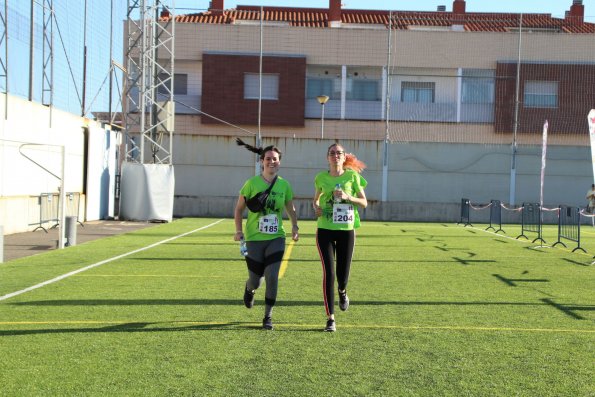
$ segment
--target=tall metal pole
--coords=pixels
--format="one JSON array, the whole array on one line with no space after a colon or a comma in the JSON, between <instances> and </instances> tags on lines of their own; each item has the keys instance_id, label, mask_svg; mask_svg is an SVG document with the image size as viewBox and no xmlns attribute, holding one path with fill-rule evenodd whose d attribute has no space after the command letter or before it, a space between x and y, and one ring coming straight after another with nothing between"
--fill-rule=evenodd
<instances>
[{"instance_id":1,"label":"tall metal pole","mask_svg":"<svg viewBox=\"0 0 595 397\"><path fill-rule=\"evenodd\" d=\"M256 147L261 147L261 122L262 100L262 84L263 62L263 16L264 18L263 5L260 8L260 40L259 63L259 87L258 110L258 126L256 140ZM255 175L260 175L260 169L259 158L257 158L255 166Z\"/></svg>"},{"instance_id":2,"label":"tall metal pole","mask_svg":"<svg viewBox=\"0 0 595 397\"><path fill-rule=\"evenodd\" d=\"M112 93L113 87L113 75L114 71L112 62L113 58L113 9L114 3L113 5L113 0L110 0L110 36L109 59L109 79L108 96L109 94L108 103L108 118L110 125L112 122L112 99L113 91Z\"/></svg>"},{"instance_id":3,"label":"tall metal pole","mask_svg":"<svg viewBox=\"0 0 595 397\"><path fill-rule=\"evenodd\" d=\"M30 55L29 62L29 85L28 100L33 102L33 92L34 70L34 8L35 0L31 0L30 17L30 44L29 57Z\"/></svg>"},{"instance_id":4,"label":"tall metal pole","mask_svg":"<svg viewBox=\"0 0 595 397\"><path fill-rule=\"evenodd\" d=\"M321 139L324 139L324 117L325 103L322 103L321 120Z\"/></svg>"},{"instance_id":5,"label":"tall metal pole","mask_svg":"<svg viewBox=\"0 0 595 397\"><path fill-rule=\"evenodd\" d=\"M386 93L386 99L385 104L386 108L385 113L385 137L383 147L383 159L382 182L382 191L381 200L385 203L388 199L388 161L389 153L388 149L389 143L389 133L390 121L389 117L390 103L390 73L391 51L392 17L392 11L389 11L389 17L388 36L387 61L386 72L387 74L385 91Z\"/></svg>"},{"instance_id":6,"label":"tall metal pole","mask_svg":"<svg viewBox=\"0 0 595 397\"><path fill-rule=\"evenodd\" d=\"M523 13L520 14L518 45L518 52L516 74L515 101L514 123L513 130L512 153L511 166L509 198L509 205L515 205L516 197L516 166L517 144L517 138L519 111L519 101L520 79L521 59L522 37Z\"/></svg>"},{"instance_id":7,"label":"tall metal pole","mask_svg":"<svg viewBox=\"0 0 595 397\"><path fill-rule=\"evenodd\" d=\"M87 61L87 47L86 43L87 23L87 0L85 0L84 5L84 10L83 33L83 49L84 47L83 56L83 72L82 93L81 112L81 116L84 117L86 113L85 109L86 103L86 83Z\"/></svg>"},{"instance_id":8,"label":"tall metal pole","mask_svg":"<svg viewBox=\"0 0 595 397\"><path fill-rule=\"evenodd\" d=\"M321 109L321 139L324 139L324 124L325 104L329 101L330 97L326 95L320 95L316 97L317 101L321 104L322 108Z\"/></svg>"},{"instance_id":9,"label":"tall metal pole","mask_svg":"<svg viewBox=\"0 0 595 397\"><path fill-rule=\"evenodd\" d=\"M3 37L5 49L4 54L4 61L3 68L2 72L4 73L5 93L6 93L5 100L5 107L4 112L5 120L9 119L8 118L8 99L9 87L8 64L8 0L4 0L4 11L3 20L4 28Z\"/></svg>"},{"instance_id":10,"label":"tall metal pole","mask_svg":"<svg viewBox=\"0 0 595 397\"><path fill-rule=\"evenodd\" d=\"M61 172L59 198L59 248L63 249L65 245L65 210L66 206L65 199L65 152L65 145L60 146L61 156Z\"/></svg>"}]
</instances>

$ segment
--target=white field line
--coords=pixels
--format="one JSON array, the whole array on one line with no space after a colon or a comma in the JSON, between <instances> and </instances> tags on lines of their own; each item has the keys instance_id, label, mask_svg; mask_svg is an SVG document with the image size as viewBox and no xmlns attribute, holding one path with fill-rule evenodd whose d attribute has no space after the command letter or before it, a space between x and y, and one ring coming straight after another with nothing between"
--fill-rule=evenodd
<instances>
[{"instance_id":1,"label":"white field line","mask_svg":"<svg viewBox=\"0 0 595 397\"><path fill-rule=\"evenodd\" d=\"M150 249L162 244L166 243L193 233L199 231L200 231L215 225L223 221L225 219L221 219L215 222L197 229L154 243L145 247L134 250L90 265L84 267L59 276L24 289L0 296L0 301L2 301L27 292L31 291L56 282L77 274L113 261Z\"/></svg>"}]
</instances>

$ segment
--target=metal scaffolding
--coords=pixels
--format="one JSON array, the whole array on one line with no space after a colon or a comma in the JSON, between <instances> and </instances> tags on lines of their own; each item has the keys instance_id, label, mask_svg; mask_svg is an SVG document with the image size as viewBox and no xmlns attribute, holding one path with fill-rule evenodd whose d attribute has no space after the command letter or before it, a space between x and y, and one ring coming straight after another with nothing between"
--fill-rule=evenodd
<instances>
[{"instance_id":1,"label":"metal scaffolding","mask_svg":"<svg viewBox=\"0 0 595 397\"><path fill-rule=\"evenodd\" d=\"M127 13L128 43L126 52L127 76L124 105L126 138L125 161L158 164L172 164L172 139L174 127L174 37L175 33L174 0L129 0ZM131 137L139 135L139 142L135 142Z\"/></svg>"},{"instance_id":2,"label":"metal scaffolding","mask_svg":"<svg viewBox=\"0 0 595 397\"><path fill-rule=\"evenodd\" d=\"M42 104L48 106L53 106L53 88L54 78L53 67L54 63L53 44L53 27L54 15L53 0L43 0L43 66L42 89Z\"/></svg>"},{"instance_id":3,"label":"metal scaffolding","mask_svg":"<svg viewBox=\"0 0 595 397\"><path fill-rule=\"evenodd\" d=\"M7 20L8 12L8 0L5 0L4 7L0 7L0 29L2 29L0 32L0 76L1 82L4 86L4 93L8 94L8 67L7 69L8 61L8 18ZM4 112L5 120L7 117L7 109L8 99L6 96L5 101L5 107Z\"/></svg>"}]
</instances>

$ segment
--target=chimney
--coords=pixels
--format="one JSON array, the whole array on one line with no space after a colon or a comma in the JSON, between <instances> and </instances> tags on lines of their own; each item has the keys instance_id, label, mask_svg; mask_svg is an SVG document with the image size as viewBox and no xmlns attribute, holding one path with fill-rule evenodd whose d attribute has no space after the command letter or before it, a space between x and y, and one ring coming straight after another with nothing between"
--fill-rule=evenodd
<instances>
[{"instance_id":1,"label":"chimney","mask_svg":"<svg viewBox=\"0 0 595 397\"><path fill-rule=\"evenodd\" d=\"M210 3L209 10L212 14L213 15L222 15L224 10L224 0L212 0Z\"/></svg>"},{"instance_id":2,"label":"chimney","mask_svg":"<svg viewBox=\"0 0 595 397\"><path fill-rule=\"evenodd\" d=\"M466 5L465 0L454 0L453 5L453 14L458 15L466 14L465 13Z\"/></svg>"},{"instance_id":3,"label":"chimney","mask_svg":"<svg viewBox=\"0 0 595 397\"><path fill-rule=\"evenodd\" d=\"M583 23L584 21L584 8L583 1L581 0L573 0L573 3L568 14L565 18L566 21L572 23Z\"/></svg>"},{"instance_id":4,"label":"chimney","mask_svg":"<svg viewBox=\"0 0 595 397\"><path fill-rule=\"evenodd\" d=\"M437 12L445 12L446 10L446 6L444 5L438 5L437 8Z\"/></svg>"},{"instance_id":5,"label":"chimney","mask_svg":"<svg viewBox=\"0 0 595 397\"><path fill-rule=\"evenodd\" d=\"M341 25L341 0L329 0L329 10L328 15L329 27L340 27Z\"/></svg>"},{"instance_id":6,"label":"chimney","mask_svg":"<svg viewBox=\"0 0 595 397\"><path fill-rule=\"evenodd\" d=\"M170 10L165 7L163 7L161 12L160 14L160 18L166 20L168 20L171 16Z\"/></svg>"}]
</instances>

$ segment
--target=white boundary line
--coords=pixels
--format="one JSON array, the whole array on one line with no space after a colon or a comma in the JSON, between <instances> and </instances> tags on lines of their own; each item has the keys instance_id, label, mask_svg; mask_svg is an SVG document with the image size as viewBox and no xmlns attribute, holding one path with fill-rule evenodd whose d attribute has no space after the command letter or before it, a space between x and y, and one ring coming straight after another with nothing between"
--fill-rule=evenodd
<instances>
[{"instance_id":1,"label":"white boundary line","mask_svg":"<svg viewBox=\"0 0 595 397\"><path fill-rule=\"evenodd\" d=\"M127 253L116 256L84 267L43 282L24 289L1 296L0 297L0 301L5 300L24 293L31 291L56 282L85 271L102 265L146 250L171 241L195 232L200 231L215 225L223 221L224 219L219 220L210 224L188 232L152 244L145 247L134 250Z\"/></svg>"}]
</instances>

